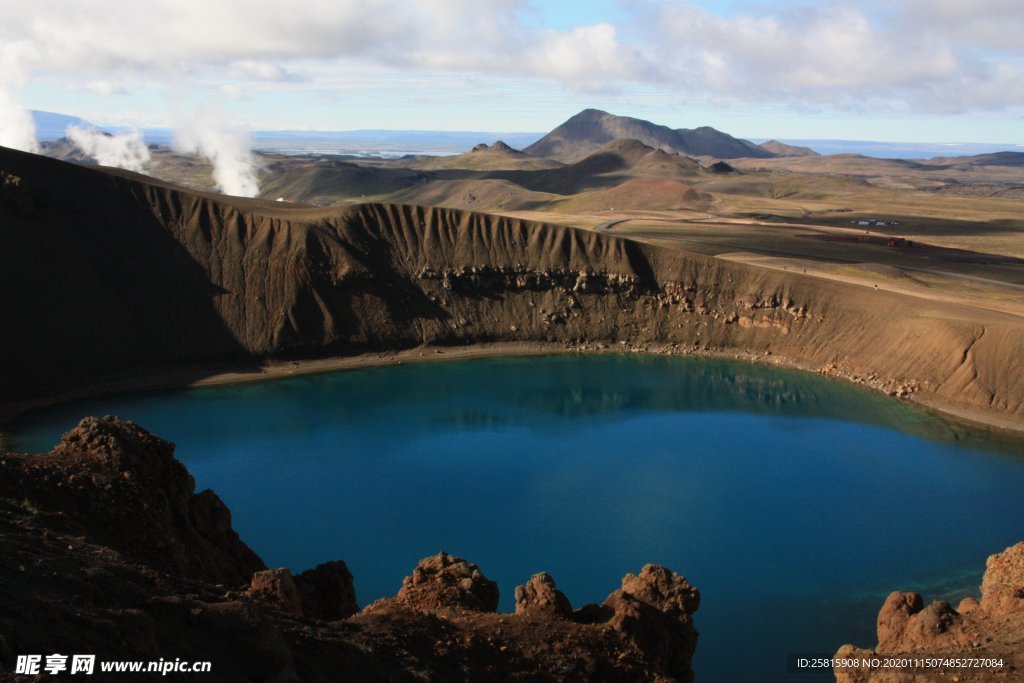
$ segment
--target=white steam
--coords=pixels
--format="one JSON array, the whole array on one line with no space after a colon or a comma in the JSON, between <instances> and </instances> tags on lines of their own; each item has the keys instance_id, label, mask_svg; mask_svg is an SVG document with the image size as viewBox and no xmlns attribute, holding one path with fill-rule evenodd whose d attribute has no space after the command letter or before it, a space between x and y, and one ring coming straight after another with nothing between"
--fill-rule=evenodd
<instances>
[{"instance_id":1,"label":"white steam","mask_svg":"<svg viewBox=\"0 0 1024 683\"><path fill-rule=\"evenodd\" d=\"M245 134L227 131L215 126L194 122L188 125L179 127L175 132L174 148L181 153L197 153L210 161L214 165L213 178L220 191L228 195L254 197L258 194L257 168L256 161L249 149L248 139Z\"/></svg>"},{"instance_id":2,"label":"white steam","mask_svg":"<svg viewBox=\"0 0 1024 683\"><path fill-rule=\"evenodd\" d=\"M19 100L15 93L27 83L29 72L29 64L34 55L32 47L25 41L0 41L0 146L31 152L37 152L38 148L34 121L30 112Z\"/></svg>"},{"instance_id":3,"label":"white steam","mask_svg":"<svg viewBox=\"0 0 1024 683\"><path fill-rule=\"evenodd\" d=\"M150 152L138 130L112 135L106 134L98 130L71 125L66 128L66 135L82 152L96 160L100 165L115 167L142 173L150 159Z\"/></svg>"},{"instance_id":4,"label":"white steam","mask_svg":"<svg viewBox=\"0 0 1024 683\"><path fill-rule=\"evenodd\" d=\"M0 89L0 146L31 152L36 152L38 148L34 121L29 111L13 96L5 90Z\"/></svg>"}]
</instances>

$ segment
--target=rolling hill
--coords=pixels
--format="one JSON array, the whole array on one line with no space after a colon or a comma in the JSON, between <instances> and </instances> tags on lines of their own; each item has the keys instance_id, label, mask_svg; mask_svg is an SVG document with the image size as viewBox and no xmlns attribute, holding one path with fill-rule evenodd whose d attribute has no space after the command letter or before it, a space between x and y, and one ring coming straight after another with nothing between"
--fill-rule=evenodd
<instances>
[{"instance_id":1,"label":"rolling hill","mask_svg":"<svg viewBox=\"0 0 1024 683\"><path fill-rule=\"evenodd\" d=\"M467 153L451 156L421 156L411 160L400 159L390 163L390 165L419 170L444 170L448 169L489 171L494 170L533 170L557 168L563 165L557 161L535 156L514 149L500 140L491 145L483 143L477 145Z\"/></svg>"}]
</instances>

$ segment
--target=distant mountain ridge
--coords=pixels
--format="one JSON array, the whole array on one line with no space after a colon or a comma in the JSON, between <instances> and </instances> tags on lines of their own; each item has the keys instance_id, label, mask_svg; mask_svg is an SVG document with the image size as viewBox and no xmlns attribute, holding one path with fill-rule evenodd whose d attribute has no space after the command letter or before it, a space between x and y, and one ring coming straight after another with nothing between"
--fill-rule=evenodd
<instances>
[{"instance_id":1,"label":"distant mountain ridge","mask_svg":"<svg viewBox=\"0 0 1024 683\"><path fill-rule=\"evenodd\" d=\"M36 130L36 137L41 142L50 142L59 140L65 137L65 133L68 126L73 125L88 129L99 129L96 125L86 120L73 116L58 113L36 110L32 110L31 113Z\"/></svg>"},{"instance_id":2,"label":"distant mountain ridge","mask_svg":"<svg viewBox=\"0 0 1024 683\"><path fill-rule=\"evenodd\" d=\"M674 129L637 118L614 115L597 109L587 109L570 118L535 143L523 150L529 154L551 158L565 162L572 162L583 158L597 148L617 139L636 139L648 146L668 152L697 156L709 156L719 158L767 158L777 156L772 152L751 142L737 138L707 126L691 129Z\"/></svg>"}]
</instances>

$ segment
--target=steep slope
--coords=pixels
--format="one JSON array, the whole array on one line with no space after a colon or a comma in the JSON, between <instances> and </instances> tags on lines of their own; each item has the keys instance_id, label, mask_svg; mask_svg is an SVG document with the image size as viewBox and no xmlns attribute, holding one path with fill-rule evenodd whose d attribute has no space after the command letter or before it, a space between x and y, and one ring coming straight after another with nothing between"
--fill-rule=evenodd
<instances>
[{"instance_id":1,"label":"steep slope","mask_svg":"<svg viewBox=\"0 0 1024 683\"><path fill-rule=\"evenodd\" d=\"M676 131L682 141L682 152L695 156L708 156L720 159L745 158L747 157L764 158L775 156L773 153L749 141L737 138L708 126L704 126L693 129L680 129Z\"/></svg>"},{"instance_id":2,"label":"steep slope","mask_svg":"<svg viewBox=\"0 0 1024 683\"><path fill-rule=\"evenodd\" d=\"M1024 421L1024 326L1017 317L937 303L641 244L605 234L448 209L370 204L333 210L191 193L128 173L103 172L9 150L0 150L0 314L5 332L0 337L0 404L13 406L93 389L104 378L152 373L187 364L254 363L269 357L305 357L436 344L594 341L675 344L681 350L770 355L778 362L862 380L866 384L984 420L1020 426Z\"/></svg>"},{"instance_id":3,"label":"steep slope","mask_svg":"<svg viewBox=\"0 0 1024 683\"><path fill-rule=\"evenodd\" d=\"M596 109L587 109L575 115L554 129L540 140L524 149L529 154L551 158L566 162L578 161L600 146L617 139L635 139L650 147L668 152L698 156L705 155L720 158L755 157L772 157L772 153L750 142L738 139L709 127L676 130L644 120L614 115Z\"/></svg>"}]
</instances>

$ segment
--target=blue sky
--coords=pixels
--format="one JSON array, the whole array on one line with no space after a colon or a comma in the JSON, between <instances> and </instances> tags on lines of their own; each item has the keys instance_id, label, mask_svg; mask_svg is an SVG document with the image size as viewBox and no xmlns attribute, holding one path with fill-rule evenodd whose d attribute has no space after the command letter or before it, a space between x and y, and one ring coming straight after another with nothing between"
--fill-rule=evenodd
<instances>
[{"instance_id":1,"label":"blue sky","mask_svg":"<svg viewBox=\"0 0 1024 683\"><path fill-rule=\"evenodd\" d=\"M594 107L678 127L709 125L745 137L869 139L902 141L1024 143L1024 14L1017 0L927 0L784 2L617 0L530 2L523 0L311 0L289 3L234 0L154 0L127 5L119 0L40 0L6 8L0 31L0 139L20 121L18 109L41 109L78 115L100 124L177 127L197 119L227 128L347 130L365 128L520 131L546 131L583 108Z\"/></svg>"}]
</instances>

